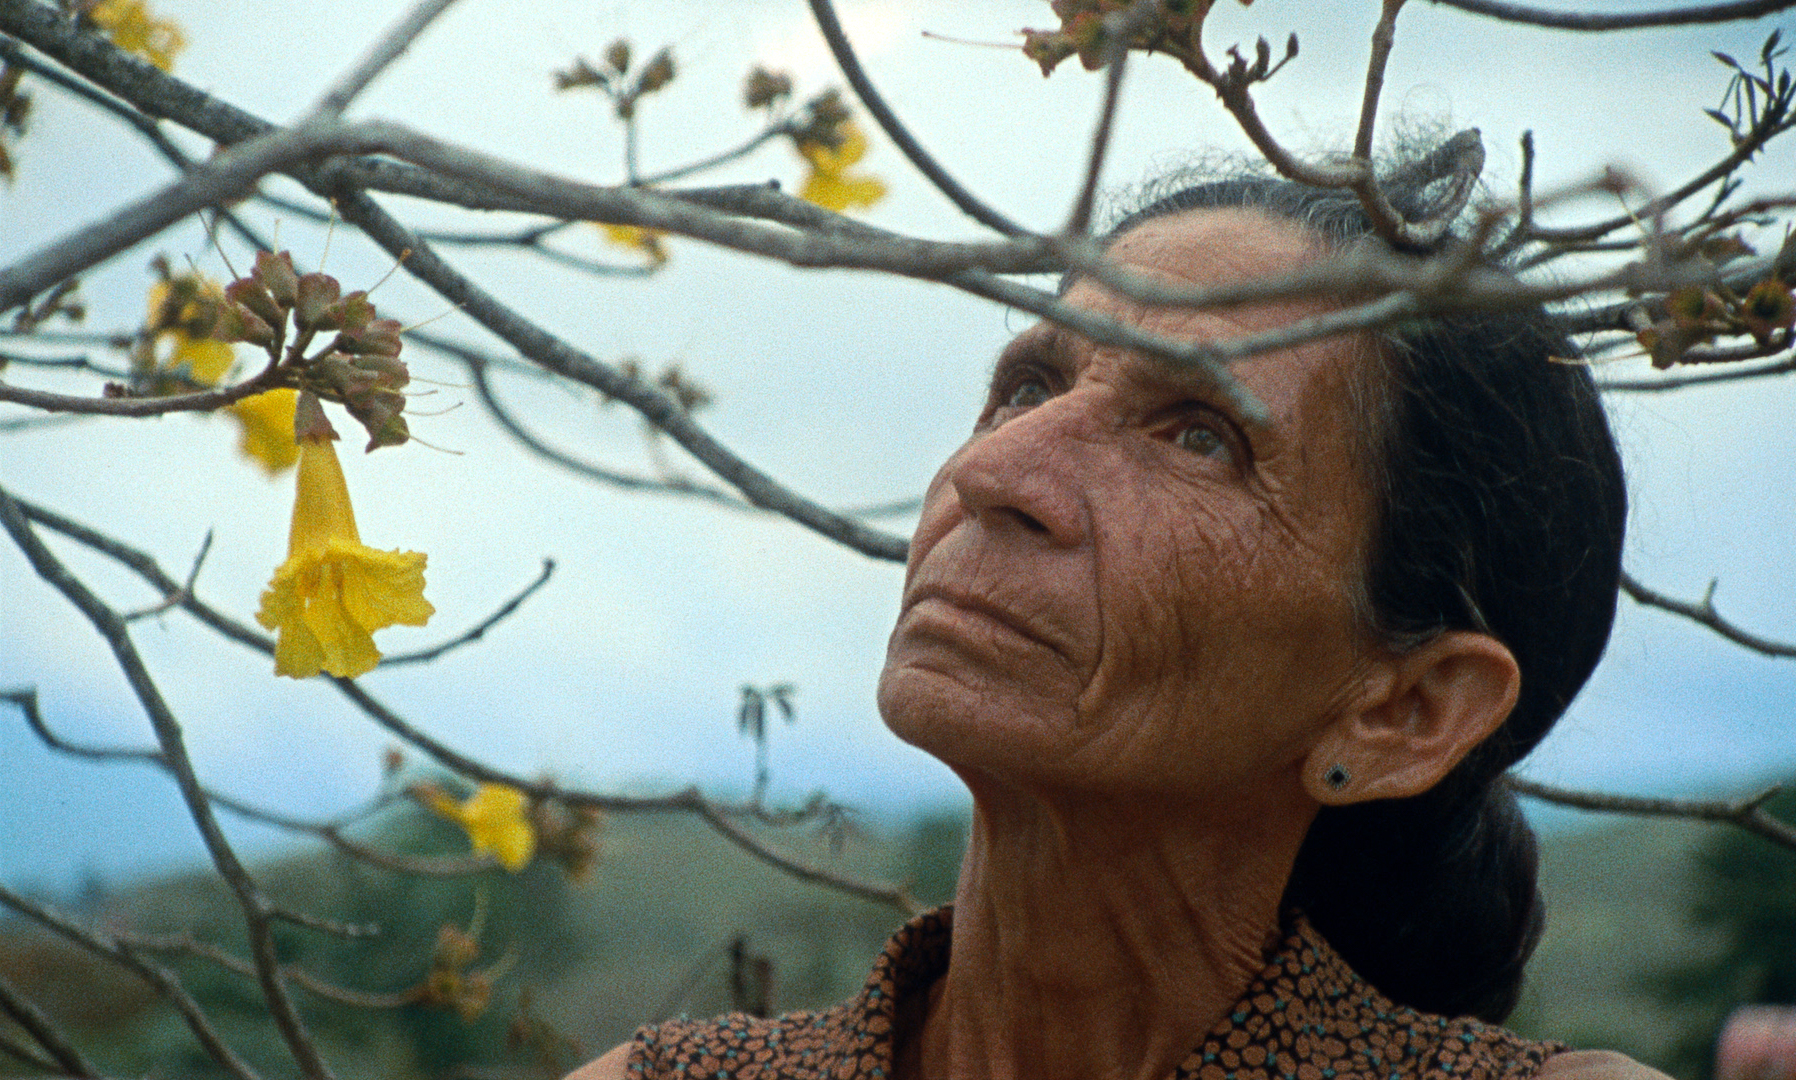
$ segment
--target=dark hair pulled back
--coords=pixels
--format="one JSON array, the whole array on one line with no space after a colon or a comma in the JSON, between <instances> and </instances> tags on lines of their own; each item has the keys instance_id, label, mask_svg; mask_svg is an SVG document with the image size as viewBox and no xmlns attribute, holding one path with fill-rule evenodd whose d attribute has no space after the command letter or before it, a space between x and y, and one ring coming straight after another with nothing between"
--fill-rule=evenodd
<instances>
[{"instance_id":1,"label":"dark hair pulled back","mask_svg":"<svg viewBox=\"0 0 1796 1080\"><path fill-rule=\"evenodd\" d=\"M1590 674L1607 642L1617 599L1626 500L1620 460L1589 370L1553 359L1577 355L1543 310L1432 315L1400 326L1382 336L1383 371L1370 380L1366 472L1374 488L1376 515L1364 585L1368 617L1379 637L1400 650L1452 629L1488 632L1512 650L1521 672L1520 698L1506 721L1433 789L1417 797L1323 808L1307 836L1285 893L1356 970L1393 1000L1426 1011L1500 1021L1514 1009L1526 963L1543 926L1534 837L1500 776L1544 737ZM1247 208L1289 219L1334 248L1372 237L1372 226L1354 195L1249 175L1180 188L1125 216L1109 235L1118 236L1146 220L1195 209ZM1400 210L1424 205L1428 193L1396 171L1386 189Z\"/></svg>"}]
</instances>

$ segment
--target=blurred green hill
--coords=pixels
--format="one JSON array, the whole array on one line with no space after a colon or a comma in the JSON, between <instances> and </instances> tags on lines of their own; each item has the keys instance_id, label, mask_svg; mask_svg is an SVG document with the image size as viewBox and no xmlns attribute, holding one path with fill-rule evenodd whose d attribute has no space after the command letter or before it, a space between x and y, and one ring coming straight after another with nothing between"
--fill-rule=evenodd
<instances>
[{"instance_id":1,"label":"blurred green hill","mask_svg":"<svg viewBox=\"0 0 1796 1080\"><path fill-rule=\"evenodd\" d=\"M334 985L396 1000L428 979L446 925L477 938L478 955L462 974L491 973L491 999L477 1017L415 1002L370 1010L296 991L328 1055L346 1077L549 1077L627 1038L637 1025L671 1014L709 1015L746 1003L775 1011L824 1005L854 993L900 913L786 878L690 819L646 815L609 822L591 879L575 885L550 865L446 879L407 878L324 853L300 855L260 868L269 891L281 904L345 922L378 924L379 936L351 940L300 927L283 928L282 956ZM1718 858L1771 859L1796 883L1796 856L1708 824L1591 819L1596 826L1544 838L1542 883L1550 901L1549 925L1512 1027L1579 1046L1613 1048L1695 1080L1729 996L1692 992L1722 977L1701 972L1727 954L1735 929L1692 917L1712 895ZM0 976L52 1013L103 1068L126 1075L218 1076L168 1009L133 979L14 919L0 921ZM822 837L781 832L776 842L801 857L848 871L909 881L920 898L933 903L950 895L965 827L956 814L944 811L853 839L839 856ZM232 908L218 881L197 873L64 900L83 924L153 934L186 934L242 953ZM292 1074L259 1011L251 979L169 950L161 954L251 1060L275 1077ZM466 840L452 827L418 812L382 823L374 836L389 848L427 854L465 851Z\"/></svg>"}]
</instances>

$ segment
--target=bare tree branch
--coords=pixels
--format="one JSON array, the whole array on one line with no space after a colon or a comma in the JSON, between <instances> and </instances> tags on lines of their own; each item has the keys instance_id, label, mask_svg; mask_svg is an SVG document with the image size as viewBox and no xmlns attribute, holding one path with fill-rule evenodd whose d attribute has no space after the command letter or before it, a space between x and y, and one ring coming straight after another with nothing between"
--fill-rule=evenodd
<instances>
[{"instance_id":1,"label":"bare tree branch","mask_svg":"<svg viewBox=\"0 0 1796 1080\"><path fill-rule=\"evenodd\" d=\"M134 417L156 416L179 412L211 411L274 388L286 385L285 375L271 366L250 379L227 387L161 397L106 397L94 398L34 390L0 383L0 400L56 413Z\"/></svg>"},{"instance_id":2,"label":"bare tree branch","mask_svg":"<svg viewBox=\"0 0 1796 1080\"><path fill-rule=\"evenodd\" d=\"M1649 201L1633 211L1585 225L1553 228L1533 225L1525 235L1527 239L1551 242L1556 245L1566 245L1592 241L1620 229L1636 225L1642 221L1661 217L1694 195L1738 170L1772 139L1796 127L1796 117L1768 111L1728 155L1672 191Z\"/></svg>"},{"instance_id":3,"label":"bare tree branch","mask_svg":"<svg viewBox=\"0 0 1796 1080\"><path fill-rule=\"evenodd\" d=\"M634 408L757 506L778 512L831 539L873 557L902 561L907 547L905 540L874 530L798 496L735 455L696 424L675 401L538 328L459 273L364 194L348 194L342 202L345 218L356 224L378 244L394 255L409 250L404 268L529 359L548 369L620 400Z\"/></svg>"},{"instance_id":4,"label":"bare tree branch","mask_svg":"<svg viewBox=\"0 0 1796 1080\"><path fill-rule=\"evenodd\" d=\"M1640 816L1668 817L1731 823L1796 852L1796 828L1767 813L1762 807L1782 789L1773 787L1755 796L1739 801L1665 799L1623 796L1554 787L1509 775L1504 782L1518 794L1580 809Z\"/></svg>"},{"instance_id":5,"label":"bare tree branch","mask_svg":"<svg viewBox=\"0 0 1796 1080\"><path fill-rule=\"evenodd\" d=\"M1435 4L1505 21L1566 30L1598 32L1653 27L1725 22L1758 18L1796 6L1796 0L1734 0L1730 3L1663 9L1656 11L1598 14L1582 14L1527 7L1498 0L1428 0Z\"/></svg>"},{"instance_id":6,"label":"bare tree branch","mask_svg":"<svg viewBox=\"0 0 1796 1080\"><path fill-rule=\"evenodd\" d=\"M456 0L418 0L404 18L384 35L353 68L338 79L322 97L312 111L313 117L334 119L340 116L348 106L375 78L400 57L434 20Z\"/></svg>"},{"instance_id":7,"label":"bare tree branch","mask_svg":"<svg viewBox=\"0 0 1796 1080\"><path fill-rule=\"evenodd\" d=\"M477 396L492 417L512 438L540 457L581 476L624 489L683 495L734 508L753 508L749 504L721 490L678 480L668 480L617 472L568 455L544 442L514 417L493 392L489 375L490 360L473 350L443 340L438 347L461 360L469 373Z\"/></svg>"},{"instance_id":8,"label":"bare tree branch","mask_svg":"<svg viewBox=\"0 0 1796 1080\"><path fill-rule=\"evenodd\" d=\"M4 490L0 490L0 522L43 579L63 594L90 622L106 641L151 722L165 763L173 776L217 871L229 886L242 911L257 969L259 983L278 1031L303 1073L310 1077L328 1080L332 1074L295 1009L280 975L265 900L220 829L187 754L182 730L131 642L129 627L56 558L36 535L23 513Z\"/></svg>"},{"instance_id":9,"label":"bare tree branch","mask_svg":"<svg viewBox=\"0 0 1796 1080\"><path fill-rule=\"evenodd\" d=\"M1625 572L1621 576L1622 589L1632 598L1643 605L1659 608L1682 616L1705 626L1731 641L1762 654L1775 657L1796 657L1796 646L1759 636L1736 626L1721 616L1712 601L1718 584L1712 581L1700 604L1681 601L1650 589Z\"/></svg>"},{"instance_id":10,"label":"bare tree branch","mask_svg":"<svg viewBox=\"0 0 1796 1080\"><path fill-rule=\"evenodd\" d=\"M1159 0L1137 0L1128 9L1110 13L1104 17L1106 82L1098 122L1090 143L1084 178L1063 232L1068 237L1088 234L1126 69L1129 42L1149 20L1158 16L1161 10Z\"/></svg>"},{"instance_id":11,"label":"bare tree branch","mask_svg":"<svg viewBox=\"0 0 1796 1080\"><path fill-rule=\"evenodd\" d=\"M856 881L779 852L765 844L707 803L702 803L694 808L698 816L720 834L751 855L800 880L822 885L874 902L897 907L914 915L925 909L903 886L893 887Z\"/></svg>"},{"instance_id":12,"label":"bare tree branch","mask_svg":"<svg viewBox=\"0 0 1796 1080\"><path fill-rule=\"evenodd\" d=\"M1006 236L1025 236L1028 232L986 205L968 191L929 154L894 114L865 72L853 50L829 0L809 0L812 14L840 69L869 113L892 141L924 176L956 206L969 216Z\"/></svg>"},{"instance_id":13,"label":"bare tree branch","mask_svg":"<svg viewBox=\"0 0 1796 1080\"><path fill-rule=\"evenodd\" d=\"M35 689L27 688L0 692L0 699L17 707L36 736L50 748L61 753L94 761L132 760L165 767L164 755L158 750L127 747L99 747L69 742L52 731L42 718Z\"/></svg>"},{"instance_id":14,"label":"bare tree branch","mask_svg":"<svg viewBox=\"0 0 1796 1080\"><path fill-rule=\"evenodd\" d=\"M1356 130L1353 155L1369 161L1372 157L1379 101L1381 96L1386 68L1394 42L1395 23L1405 0L1383 0L1380 19L1374 30L1358 125Z\"/></svg>"},{"instance_id":15,"label":"bare tree branch","mask_svg":"<svg viewBox=\"0 0 1796 1080\"><path fill-rule=\"evenodd\" d=\"M239 1080L261 1080L254 1069L225 1042L203 1010L182 985L173 972L140 956L137 952L111 936L85 928L55 910L32 901L0 884L0 903L79 946L120 965L135 974L177 1010L205 1052Z\"/></svg>"},{"instance_id":16,"label":"bare tree branch","mask_svg":"<svg viewBox=\"0 0 1796 1080\"><path fill-rule=\"evenodd\" d=\"M371 719L457 773L475 780L509 785L537 798L616 812L687 812L707 820L725 820L744 813L775 825L806 820L823 805L818 802L794 814L767 814L760 806L732 807L707 799L695 787L661 797L612 796L567 789L547 781L529 779L500 771L461 753L414 727L352 680L332 677L331 682ZM341 826L298 822L214 793L203 793L226 809L292 830L313 833L355 856L405 872L437 874L460 873L490 865L483 857L476 868L464 863L438 865L413 858L389 855L354 843L341 836ZM119 561L161 589L172 580L146 555L70 520L18 500L11 500L0 490L0 497L21 516L36 520ZM788 857L747 833L729 837L772 865L792 868L807 880L914 912L915 905L901 888L875 884L825 871ZM274 643L213 611L193 596L186 596L180 605L235 640L271 656ZM10 701L23 690L0 699Z\"/></svg>"},{"instance_id":17,"label":"bare tree branch","mask_svg":"<svg viewBox=\"0 0 1796 1080\"><path fill-rule=\"evenodd\" d=\"M0 977L0 1012L8 1016L36 1042L54 1060L52 1064L73 1077L98 1077L99 1073L58 1029L54 1023L11 985L4 977Z\"/></svg>"},{"instance_id":18,"label":"bare tree branch","mask_svg":"<svg viewBox=\"0 0 1796 1080\"><path fill-rule=\"evenodd\" d=\"M1796 353L1772 364L1715 371L1707 371L1649 379L1628 380L1618 379L1597 381L1599 389L1607 391L1628 392L1649 392L1674 390L1693 385L1743 380L1786 374L1796 370Z\"/></svg>"}]
</instances>

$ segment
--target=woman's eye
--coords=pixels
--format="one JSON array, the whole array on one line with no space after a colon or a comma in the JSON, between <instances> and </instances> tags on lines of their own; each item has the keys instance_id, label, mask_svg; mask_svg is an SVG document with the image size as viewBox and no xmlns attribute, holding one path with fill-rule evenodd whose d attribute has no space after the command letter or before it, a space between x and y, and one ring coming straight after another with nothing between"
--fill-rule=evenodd
<instances>
[{"instance_id":1,"label":"woman's eye","mask_svg":"<svg viewBox=\"0 0 1796 1080\"><path fill-rule=\"evenodd\" d=\"M1046 402L1051 396L1051 392L1043 380L1031 377L1023 379L1012 387L1003 403L1006 407L1019 408L1031 408Z\"/></svg>"},{"instance_id":2,"label":"woman's eye","mask_svg":"<svg viewBox=\"0 0 1796 1080\"><path fill-rule=\"evenodd\" d=\"M1226 455L1229 450L1226 440L1207 422L1196 422L1180 430L1174 437L1174 443L1184 450L1202 456L1217 456Z\"/></svg>"}]
</instances>

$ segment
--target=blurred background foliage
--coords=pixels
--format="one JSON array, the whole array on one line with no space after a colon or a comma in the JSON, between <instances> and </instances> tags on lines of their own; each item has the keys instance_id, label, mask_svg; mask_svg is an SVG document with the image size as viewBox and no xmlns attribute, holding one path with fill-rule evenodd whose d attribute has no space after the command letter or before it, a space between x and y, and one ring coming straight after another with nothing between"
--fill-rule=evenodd
<instances>
[{"instance_id":1,"label":"blurred background foliage","mask_svg":"<svg viewBox=\"0 0 1796 1080\"><path fill-rule=\"evenodd\" d=\"M701 824L674 816L636 816L607 822L595 871L583 883L540 861L515 876L497 868L466 878L419 878L376 869L329 852L296 855L260 867L273 896L296 907L379 927L379 935L349 940L293 926L282 931L284 955L331 985L379 996L402 996L426 981L446 927L477 938L479 952L464 974L492 971L490 1001L476 1014L416 1002L368 1009L301 994L322 1046L349 1078L550 1078L629 1037L636 1026L665 1016L825 1006L856 992L881 945L900 920L891 909L792 881L738 852ZM1513 1027L1529 1036L1620 1050L1684 1080L1708 1080L1716 1032L1728 1012L1746 1002L1796 1003L1796 859L1753 836L1700 822L1647 820L1547 832L1543 837L1542 883L1550 919ZM130 976L14 919L0 921L0 976L43 1005L109 1074L220 1077L170 1010ZM908 881L920 901L933 904L950 898L968 824L960 810L943 808L895 822L865 824L838 853L827 837L780 836L777 842L825 866ZM114 887L93 878L74 895L46 897L98 926L180 934L241 950L236 909L215 876L198 872ZM172 959L193 994L254 1062L279 1075L283 1053L248 978L192 957ZM362 839L416 855L458 855L467 841L455 826L403 801L363 828ZM1770 804L1777 815L1796 815L1794 792Z\"/></svg>"}]
</instances>

